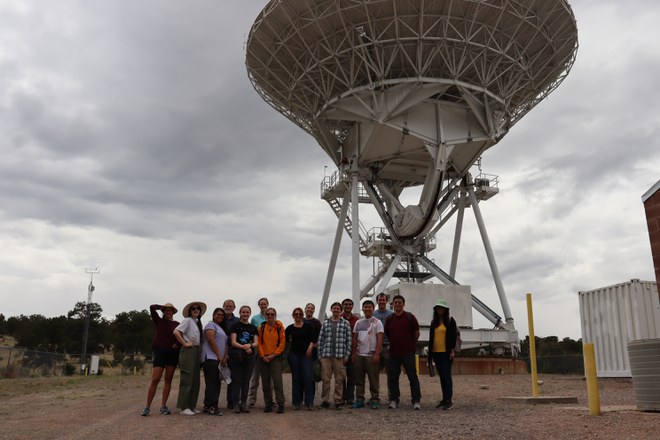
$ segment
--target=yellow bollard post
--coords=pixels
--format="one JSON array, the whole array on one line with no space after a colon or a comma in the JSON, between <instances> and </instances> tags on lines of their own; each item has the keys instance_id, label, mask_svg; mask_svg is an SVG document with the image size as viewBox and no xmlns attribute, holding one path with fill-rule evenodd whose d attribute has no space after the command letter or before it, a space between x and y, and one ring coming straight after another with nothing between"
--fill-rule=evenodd
<instances>
[{"instance_id":1,"label":"yellow bollard post","mask_svg":"<svg viewBox=\"0 0 660 440\"><path fill-rule=\"evenodd\" d=\"M534 398L539 396L536 356L535 340L534 329L533 317L532 302L532 297L531 293L527 293L526 296L527 308L528 316L529 338L530 361L532 380L532 394Z\"/></svg>"},{"instance_id":2,"label":"yellow bollard post","mask_svg":"<svg viewBox=\"0 0 660 440\"><path fill-rule=\"evenodd\" d=\"M598 385L597 380L597 373L595 361L595 352L593 343L583 343L583 351L585 371L585 376L587 384L588 406L590 415L601 415Z\"/></svg>"}]
</instances>

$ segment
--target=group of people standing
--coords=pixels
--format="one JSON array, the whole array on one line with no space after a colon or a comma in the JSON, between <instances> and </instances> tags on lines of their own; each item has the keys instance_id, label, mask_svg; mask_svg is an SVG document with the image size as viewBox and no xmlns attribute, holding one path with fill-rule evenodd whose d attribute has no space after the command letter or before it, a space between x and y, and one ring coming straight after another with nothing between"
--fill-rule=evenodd
<instances>
[{"instance_id":1,"label":"group of people standing","mask_svg":"<svg viewBox=\"0 0 660 440\"><path fill-rule=\"evenodd\" d=\"M147 395L147 404L141 414L147 417L159 383L165 375L160 412L165 415L171 414L167 403L176 366L180 367L180 382L177 403L181 415L193 415L202 412L212 415L222 415L219 403L222 379L227 382L227 408L238 414L249 412L255 405L260 380L262 386L265 412L283 413L285 405L282 377L285 349L288 345L287 359L292 375L292 404L295 411L304 408L313 411L316 389L314 375L315 363L320 363L322 382L321 408L340 408L344 406L380 408L380 372L384 367L387 374L388 408L398 408L400 399L399 378L402 366L410 382L412 407L416 410L421 409L421 394L415 359L420 331L419 323L413 314L404 310L405 300L400 294L392 297L392 309L388 309L388 297L384 292L376 296L377 305L369 299L362 302L363 317L353 314L353 301L349 299L331 304L331 316L323 322L314 317L315 305L310 303L303 309L297 306L292 313L293 323L285 328L266 298L260 298L258 304L260 312L251 317L251 308L244 304L235 316L235 303L230 299L214 310L210 321L202 328L202 317L208 308L202 301L190 302L182 311L184 318L180 323L172 318L178 311L171 303L150 305L150 313L155 326L153 372ZM440 377L443 398L436 408L449 409L453 406L451 370L458 333L456 322L449 315L449 305L440 299L435 306L429 336L429 351ZM204 372L205 387L203 411L196 410L200 389L200 370ZM365 400L366 379L369 383L370 400ZM331 400L330 390L334 378L334 392Z\"/></svg>"}]
</instances>

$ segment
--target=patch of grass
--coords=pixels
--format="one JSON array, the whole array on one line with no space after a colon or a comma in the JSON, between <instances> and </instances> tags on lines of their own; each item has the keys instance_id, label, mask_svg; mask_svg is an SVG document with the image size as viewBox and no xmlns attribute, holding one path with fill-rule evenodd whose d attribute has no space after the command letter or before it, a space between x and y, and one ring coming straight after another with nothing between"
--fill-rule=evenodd
<instances>
[{"instance_id":1,"label":"patch of grass","mask_svg":"<svg viewBox=\"0 0 660 440\"><path fill-rule=\"evenodd\" d=\"M95 391L102 387L105 389L115 389L119 387L134 386L143 386L145 380L140 376L69 376L67 377L43 377L8 379L0 379L0 397L5 398L9 398L39 393L50 393L77 392L81 394L86 391Z\"/></svg>"}]
</instances>

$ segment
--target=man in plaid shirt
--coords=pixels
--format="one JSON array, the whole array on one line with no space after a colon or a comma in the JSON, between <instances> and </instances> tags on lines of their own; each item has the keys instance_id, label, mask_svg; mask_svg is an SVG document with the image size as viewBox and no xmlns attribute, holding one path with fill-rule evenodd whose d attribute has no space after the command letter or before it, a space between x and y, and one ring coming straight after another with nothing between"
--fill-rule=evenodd
<instances>
[{"instance_id":1,"label":"man in plaid shirt","mask_svg":"<svg viewBox=\"0 0 660 440\"><path fill-rule=\"evenodd\" d=\"M345 366L351 354L352 345L351 347L352 339L350 323L341 317L342 307L340 303L336 302L331 305L332 316L323 323L321 329L318 341L318 351L322 368L322 401L321 408L330 408L329 397L331 380L334 374L335 387L334 394L335 409L341 409L341 402L343 395L343 385L346 375Z\"/></svg>"}]
</instances>

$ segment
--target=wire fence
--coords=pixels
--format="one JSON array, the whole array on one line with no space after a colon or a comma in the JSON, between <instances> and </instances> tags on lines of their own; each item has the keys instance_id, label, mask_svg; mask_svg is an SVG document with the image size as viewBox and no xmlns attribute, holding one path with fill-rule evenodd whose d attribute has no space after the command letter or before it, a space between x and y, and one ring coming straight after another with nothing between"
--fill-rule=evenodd
<instances>
[{"instance_id":1,"label":"wire fence","mask_svg":"<svg viewBox=\"0 0 660 440\"><path fill-rule=\"evenodd\" d=\"M152 355L132 354L119 354L107 353L98 355L93 354L86 357L86 363L81 363L81 354L67 354L30 350L18 347L0 347L0 378L16 378L62 376L70 376L78 374L119 374L123 375L140 374L151 374L152 364ZM93 356L98 356L98 366L89 369Z\"/></svg>"},{"instance_id":2,"label":"wire fence","mask_svg":"<svg viewBox=\"0 0 660 440\"><path fill-rule=\"evenodd\" d=\"M0 378L15 378L61 376L69 376L79 374L150 375L152 368L152 355L132 354L118 354L108 353L87 356L84 368L80 354L72 354L56 353L25 349L18 347L0 347ZM556 356L537 357L537 371L541 374L584 374L584 369L583 355L556 355ZM98 356L98 364L95 369L89 367L92 356ZM529 357L521 357L520 360L525 361L529 373L530 369Z\"/></svg>"}]
</instances>

